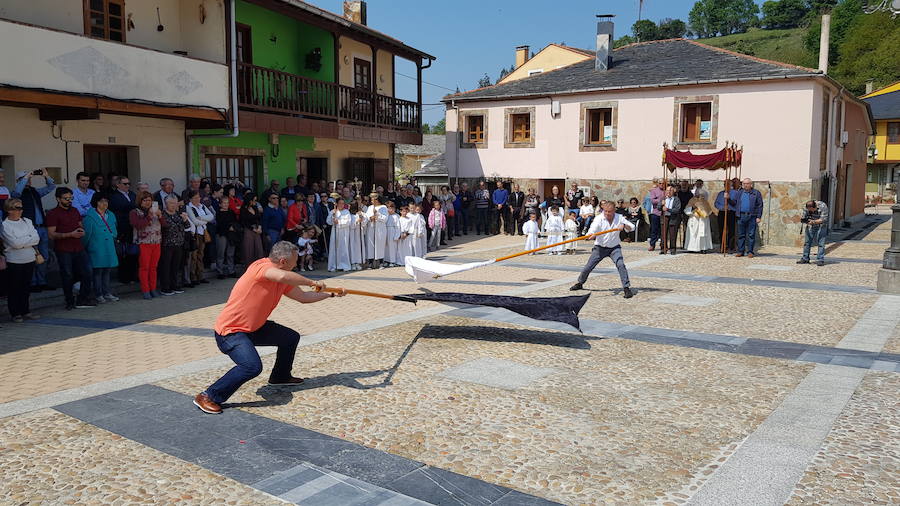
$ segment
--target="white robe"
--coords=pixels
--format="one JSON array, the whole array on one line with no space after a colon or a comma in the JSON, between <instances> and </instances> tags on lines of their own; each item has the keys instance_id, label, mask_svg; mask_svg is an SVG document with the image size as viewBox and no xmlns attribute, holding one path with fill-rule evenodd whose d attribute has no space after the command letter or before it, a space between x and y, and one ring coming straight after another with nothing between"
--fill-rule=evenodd
<instances>
[{"instance_id":1,"label":"white robe","mask_svg":"<svg viewBox=\"0 0 900 506\"><path fill-rule=\"evenodd\" d=\"M543 226L543 231L547 236L545 245L557 243L563 241L564 224L561 216L550 213L547 217ZM563 246L561 245L546 250L550 253L559 252L563 252Z\"/></svg>"},{"instance_id":2,"label":"white robe","mask_svg":"<svg viewBox=\"0 0 900 506\"><path fill-rule=\"evenodd\" d=\"M525 245L525 250L535 249L539 247L539 236L540 230L537 221L533 221L529 220L524 223L522 227L522 233L526 236Z\"/></svg>"},{"instance_id":3,"label":"white robe","mask_svg":"<svg viewBox=\"0 0 900 506\"><path fill-rule=\"evenodd\" d=\"M338 269L345 271L350 270L351 266L350 257L350 229L352 217L348 209L342 209L336 217L334 211L329 212L327 218L326 223L332 227L329 245L328 260L328 270L331 271Z\"/></svg>"},{"instance_id":4,"label":"white robe","mask_svg":"<svg viewBox=\"0 0 900 506\"><path fill-rule=\"evenodd\" d=\"M387 238L386 249L384 258L386 262L397 264L402 264L402 259L398 258L400 230L399 220L400 216L396 214L389 214L386 223L386 232Z\"/></svg>"},{"instance_id":5,"label":"white robe","mask_svg":"<svg viewBox=\"0 0 900 506\"><path fill-rule=\"evenodd\" d=\"M698 252L712 249L712 236L709 221L709 217L701 217L690 207L686 207L685 212L689 217L686 228L685 249L688 251Z\"/></svg>"},{"instance_id":6,"label":"white robe","mask_svg":"<svg viewBox=\"0 0 900 506\"><path fill-rule=\"evenodd\" d=\"M398 239L398 251L397 255L398 259L398 264L405 265L405 258L408 256L415 256L414 252L415 230L415 221L409 214L405 217L401 217L398 219L399 229L401 234L406 233L407 237L402 239Z\"/></svg>"},{"instance_id":7,"label":"white robe","mask_svg":"<svg viewBox=\"0 0 900 506\"><path fill-rule=\"evenodd\" d=\"M427 252L427 229L425 219L421 214L415 213L411 213L407 216L414 220L414 228L415 233L413 239L413 246L414 256L424 258Z\"/></svg>"},{"instance_id":8,"label":"white robe","mask_svg":"<svg viewBox=\"0 0 900 506\"><path fill-rule=\"evenodd\" d=\"M382 205L377 206L371 205L365 210L366 217L369 221L368 227L366 231L366 245L367 259L381 260L385 258L385 251L387 243L387 233L386 224L388 215L386 206ZM375 216L374 222L370 219Z\"/></svg>"},{"instance_id":9,"label":"white robe","mask_svg":"<svg viewBox=\"0 0 900 506\"><path fill-rule=\"evenodd\" d=\"M360 264L364 262L366 257L365 246L365 233L368 222L364 214L359 213L355 216L351 216L350 235L350 260L351 264Z\"/></svg>"},{"instance_id":10,"label":"white robe","mask_svg":"<svg viewBox=\"0 0 900 506\"><path fill-rule=\"evenodd\" d=\"M565 222L565 240L570 240L578 238L578 223L574 220L568 218ZM577 242L572 242L565 245L565 250L577 250Z\"/></svg>"}]
</instances>

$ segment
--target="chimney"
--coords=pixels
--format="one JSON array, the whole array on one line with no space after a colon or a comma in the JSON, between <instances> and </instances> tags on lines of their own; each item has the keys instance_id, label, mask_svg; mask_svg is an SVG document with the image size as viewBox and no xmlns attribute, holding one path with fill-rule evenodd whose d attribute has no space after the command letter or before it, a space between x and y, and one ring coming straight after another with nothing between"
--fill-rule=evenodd
<instances>
[{"instance_id":1,"label":"chimney","mask_svg":"<svg viewBox=\"0 0 900 506\"><path fill-rule=\"evenodd\" d=\"M874 90L874 81L870 80L866 82L865 89L865 93L866 95L871 94Z\"/></svg>"},{"instance_id":2,"label":"chimney","mask_svg":"<svg viewBox=\"0 0 900 506\"><path fill-rule=\"evenodd\" d=\"M597 24L596 50L595 69L605 71L611 66L611 54L614 32L614 24L612 18L616 16L613 14L596 15L599 20Z\"/></svg>"},{"instance_id":3,"label":"chimney","mask_svg":"<svg viewBox=\"0 0 900 506\"><path fill-rule=\"evenodd\" d=\"M530 52L530 47L527 45L517 46L515 52L515 68L519 68L521 66L529 60Z\"/></svg>"},{"instance_id":4,"label":"chimney","mask_svg":"<svg viewBox=\"0 0 900 506\"><path fill-rule=\"evenodd\" d=\"M343 17L350 21L358 24L367 25L367 7L365 1L357 0L345 0L343 3Z\"/></svg>"},{"instance_id":5,"label":"chimney","mask_svg":"<svg viewBox=\"0 0 900 506\"><path fill-rule=\"evenodd\" d=\"M827 75L828 68L830 37L830 28L831 14L822 14L821 26L820 45L818 70Z\"/></svg>"}]
</instances>

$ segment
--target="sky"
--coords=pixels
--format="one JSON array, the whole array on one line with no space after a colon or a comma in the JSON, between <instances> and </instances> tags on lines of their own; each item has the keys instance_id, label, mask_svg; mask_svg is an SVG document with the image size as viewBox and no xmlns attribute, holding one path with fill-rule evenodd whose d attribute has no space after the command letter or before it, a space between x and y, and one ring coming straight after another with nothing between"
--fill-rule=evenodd
<instances>
[{"instance_id":1,"label":"sky","mask_svg":"<svg viewBox=\"0 0 900 506\"><path fill-rule=\"evenodd\" d=\"M638 0L455 0L451 2L431 0L367 0L368 25L437 58L431 67L423 71L423 98L424 122L433 124L444 117L444 106L438 104L444 95L454 92L457 87L462 91L476 88L478 81L486 72L495 82L501 69L513 65L515 46L529 45L534 53L550 43L564 43L570 46L592 49L595 44L596 28L596 14L615 14L615 38L629 34L631 25L638 19ZM657 21L664 18L679 18L687 22L688 14L695 0L644 0L642 18ZM415 64L397 57L396 72L413 78L397 75L396 91L399 98L416 100ZM342 0L305 0L319 7L339 14L343 13Z\"/></svg>"}]
</instances>

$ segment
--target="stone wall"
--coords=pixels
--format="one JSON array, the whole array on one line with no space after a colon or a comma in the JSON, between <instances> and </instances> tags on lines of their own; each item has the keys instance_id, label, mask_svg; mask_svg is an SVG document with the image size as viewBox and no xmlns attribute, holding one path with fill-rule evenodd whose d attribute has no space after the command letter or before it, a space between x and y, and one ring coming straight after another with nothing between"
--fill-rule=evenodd
<instances>
[{"instance_id":1,"label":"stone wall","mask_svg":"<svg viewBox=\"0 0 900 506\"><path fill-rule=\"evenodd\" d=\"M810 200L817 182L763 182L755 182L755 188L761 192L765 204L761 223L759 225L758 245L802 246L801 227L800 219L805 202ZM568 179L565 185L565 189L569 188L572 182L582 186L591 188L591 194L607 200L617 200L621 198L627 201L632 197L637 197L641 202L652 185L646 180L634 181ZM523 192L531 186L539 192L543 185L539 179L484 178L492 189L496 186L492 181L501 180L510 184L519 184ZM712 182L707 184L707 189L711 195L711 205L715 195L721 190L722 182ZM474 189L482 178L459 178L459 183L468 182L470 189ZM712 224L714 237L720 237L714 218Z\"/></svg>"}]
</instances>

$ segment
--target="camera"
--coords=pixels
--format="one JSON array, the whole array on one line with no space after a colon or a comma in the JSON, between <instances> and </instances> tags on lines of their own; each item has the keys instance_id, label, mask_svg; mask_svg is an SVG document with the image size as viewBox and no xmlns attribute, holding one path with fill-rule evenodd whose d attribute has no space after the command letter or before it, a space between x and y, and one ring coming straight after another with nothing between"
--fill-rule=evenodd
<instances>
[{"instance_id":1,"label":"camera","mask_svg":"<svg viewBox=\"0 0 900 506\"><path fill-rule=\"evenodd\" d=\"M808 224L810 220L810 218L808 217L804 217L799 221L804 224Z\"/></svg>"},{"instance_id":2,"label":"camera","mask_svg":"<svg viewBox=\"0 0 900 506\"><path fill-rule=\"evenodd\" d=\"M41 169L37 169L32 172L33 175L43 175L43 170Z\"/></svg>"}]
</instances>

